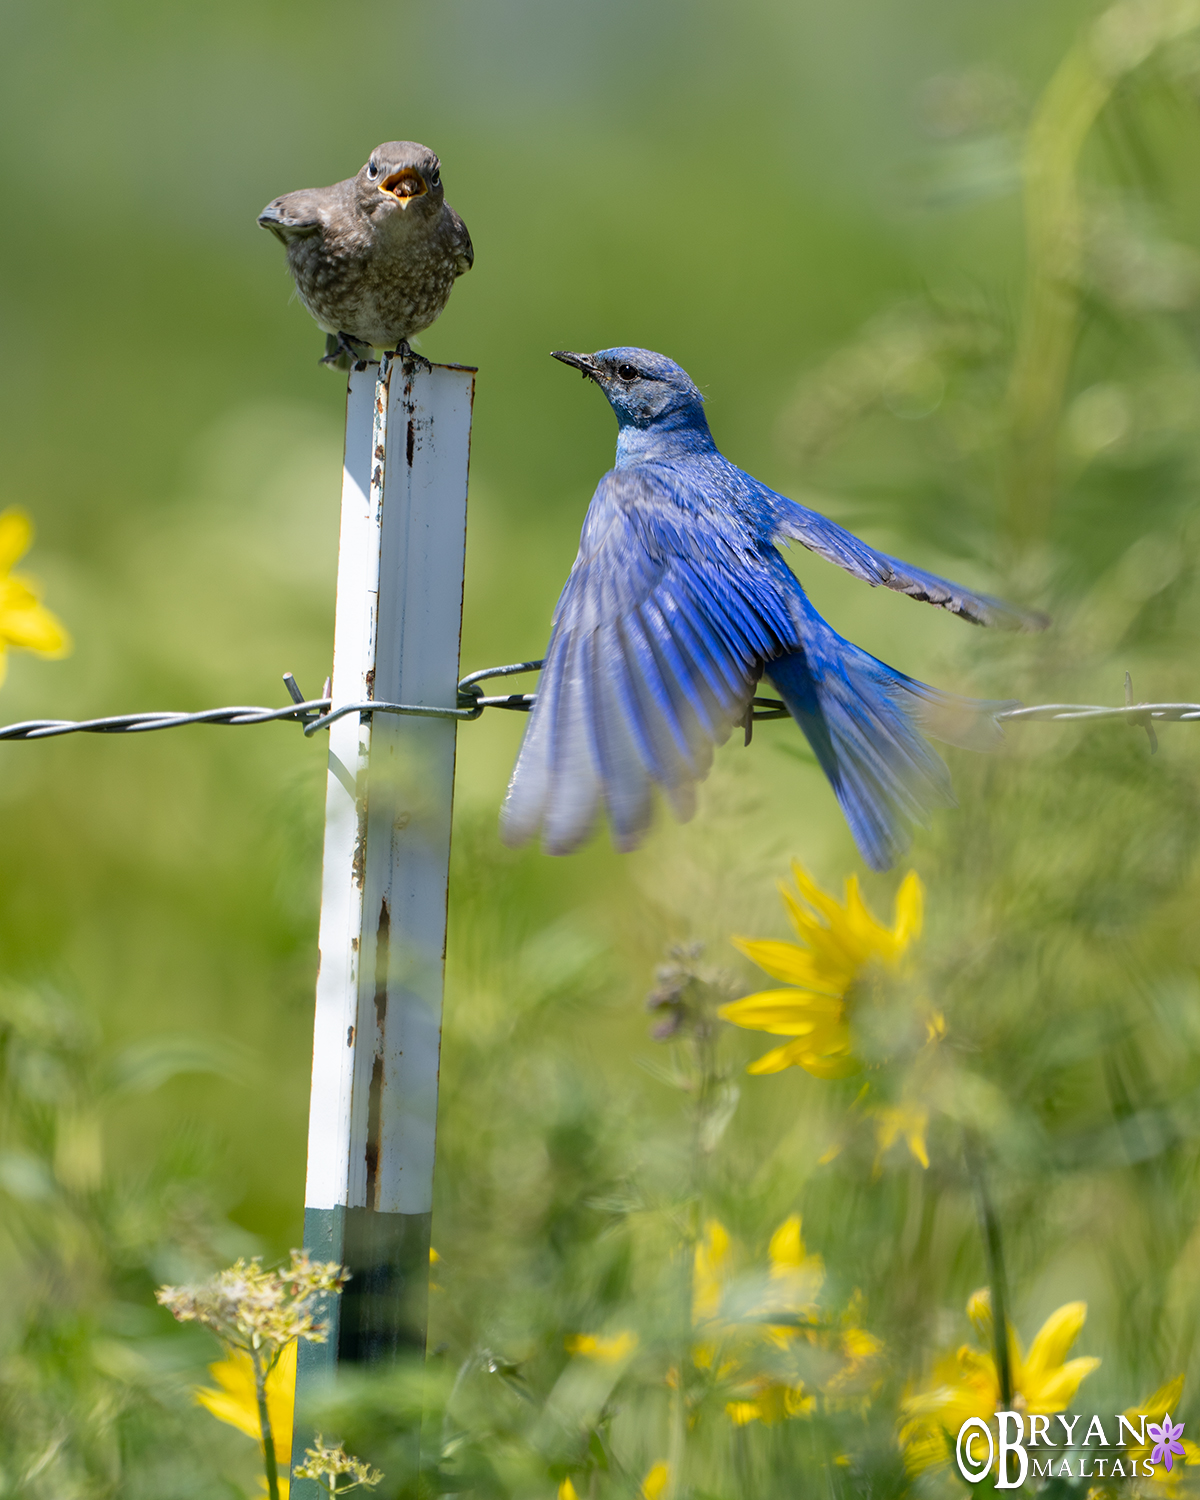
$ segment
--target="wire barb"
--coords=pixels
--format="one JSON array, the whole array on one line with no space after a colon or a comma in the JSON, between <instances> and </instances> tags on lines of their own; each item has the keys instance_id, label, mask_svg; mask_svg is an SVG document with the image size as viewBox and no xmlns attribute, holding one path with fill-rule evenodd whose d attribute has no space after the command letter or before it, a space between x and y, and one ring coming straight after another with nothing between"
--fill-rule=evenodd
<instances>
[{"instance_id":1,"label":"wire barb","mask_svg":"<svg viewBox=\"0 0 1200 1500\"><path fill-rule=\"evenodd\" d=\"M1158 740L1149 715L1144 715L1137 718L1130 718L1130 723L1139 725L1145 728L1148 737L1151 754L1157 753ZM1134 702L1131 675L1127 670L1124 678L1125 700L1127 706L1133 706Z\"/></svg>"}]
</instances>

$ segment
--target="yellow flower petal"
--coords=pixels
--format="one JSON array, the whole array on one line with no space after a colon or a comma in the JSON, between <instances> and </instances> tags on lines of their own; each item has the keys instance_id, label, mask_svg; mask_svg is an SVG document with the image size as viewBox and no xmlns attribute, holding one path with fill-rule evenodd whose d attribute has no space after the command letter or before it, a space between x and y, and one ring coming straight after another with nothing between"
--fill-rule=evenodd
<instances>
[{"instance_id":1,"label":"yellow flower petal","mask_svg":"<svg viewBox=\"0 0 1200 1500\"><path fill-rule=\"evenodd\" d=\"M693 1318L695 1322L707 1321L716 1317L719 1311L729 1258L730 1242L728 1232L718 1220L711 1219L705 1224L704 1235L695 1247L693 1274Z\"/></svg>"},{"instance_id":2,"label":"yellow flower petal","mask_svg":"<svg viewBox=\"0 0 1200 1500\"><path fill-rule=\"evenodd\" d=\"M217 1388L201 1387L194 1392L194 1400L218 1419L256 1440L261 1436L251 1361L249 1355L239 1353L209 1366L210 1377L217 1383Z\"/></svg>"},{"instance_id":3,"label":"yellow flower petal","mask_svg":"<svg viewBox=\"0 0 1200 1500\"><path fill-rule=\"evenodd\" d=\"M805 1259L805 1246L801 1234L802 1219L798 1214L792 1214L776 1229L770 1240L768 1250L773 1276L801 1267Z\"/></svg>"},{"instance_id":4,"label":"yellow flower petal","mask_svg":"<svg viewBox=\"0 0 1200 1500\"><path fill-rule=\"evenodd\" d=\"M1080 1357L1065 1364L1056 1370L1036 1381L1026 1376L1020 1387L1025 1396L1028 1410L1034 1413L1051 1413L1064 1410L1074 1397L1082 1380L1100 1366L1101 1360L1093 1357Z\"/></svg>"},{"instance_id":5,"label":"yellow flower petal","mask_svg":"<svg viewBox=\"0 0 1200 1500\"><path fill-rule=\"evenodd\" d=\"M852 1327L845 1330L842 1336L844 1351L856 1362L872 1359L882 1353L884 1347L882 1341L867 1331L856 1327Z\"/></svg>"},{"instance_id":6,"label":"yellow flower petal","mask_svg":"<svg viewBox=\"0 0 1200 1500\"><path fill-rule=\"evenodd\" d=\"M201 1387L194 1392L194 1399L222 1421L261 1443L261 1436L252 1360L248 1353L234 1349L228 1357L209 1366L210 1376L217 1382L217 1388ZM284 1348L275 1367L267 1377L267 1401L277 1464L290 1464L294 1402L295 1398L297 1343L295 1339Z\"/></svg>"},{"instance_id":7,"label":"yellow flower petal","mask_svg":"<svg viewBox=\"0 0 1200 1500\"><path fill-rule=\"evenodd\" d=\"M792 860L791 867L794 880L800 896L824 921L826 930L835 930L845 915L844 909L837 901L822 890L797 860ZM812 918L806 914L802 914L800 919L805 929L810 930L813 925ZM852 876L847 879L847 891L853 886L857 891L856 878Z\"/></svg>"},{"instance_id":8,"label":"yellow flower petal","mask_svg":"<svg viewBox=\"0 0 1200 1500\"><path fill-rule=\"evenodd\" d=\"M915 871L910 871L903 880L897 894L896 903L896 918L893 936L902 950L920 937L923 926L924 887Z\"/></svg>"},{"instance_id":9,"label":"yellow flower petal","mask_svg":"<svg viewBox=\"0 0 1200 1500\"><path fill-rule=\"evenodd\" d=\"M828 1080L838 1079L848 1077L861 1070L862 1062L851 1056L818 1056L814 1054L808 1054L800 1059L799 1065L812 1076Z\"/></svg>"},{"instance_id":10,"label":"yellow flower petal","mask_svg":"<svg viewBox=\"0 0 1200 1500\"><path fill-rule=\"evenodd\" d=\"M10 507L0 513L0 577L9 572L14 564L32 545L34 530L31 518L25 511L16 507Z\"/></svg>"},{"instance_id":11,"label":"yellow flower petal","mask_svg":"<svg viewBox=\"0 0 1200 1500\"><path fill-rule=\"evenodd\" d=\"M791 1043L786 1046L774 1049L747 1065L747 1072L752 1075L759 1076L780 1072L792 1066L800 1066L803 1058L808 1055L801 1043Z\"/></svg>"},{"instance_id":12,"label":"yellow flower petal","mask_svg":"<svg viewBox=\"0 0 1200 1500\"><path fill-rule=\"evenodd\" d=\"M1065 1304L1047 1318L1032 1343L1025 1361L1026 1374L1029 1379L1038 1380L1048 1371L1062 1365L1063 1360L1081 1331L1087 1315L1087 1303L1080 1301Z\"/></svg>"},{"instance_id":13,"label":"yellow flower petal","mask_svg":"<svg viewBox=\"0 0 1200 1500\"><path fill-rule=\"evenodd\" d=\"M610 1336L587 1334L569 1337L564 1344L568 1352L592 1358L604 1363L619 1363L633 1353L638 1344L638 1336L629 1330Z\"/></svg>"},{"instance_id":14,"label":"yellow flower petal","mask_svg":"<svg viewBox=\"0 0 1200 1500\"><path fill-rule=\"evenodd\" d=\"M967 1302L967 1314L982 1344L989 1347L994 1335L994 1322L992 1310L990 1288L984 1287L973 1293Z\"/></svg>"},{"instance_id":15,"label":"yellow flower petal","mask_svg":"<svg viewBox=\"0 0 1200 1500\"><path fill-rule=\"evenodd\" d=\"M807 1036L818 1028L837 1024L845 1012L840 998L814 994L797 989L784 989L759 992L721 1005L718 1009L719 1017L745 1029L759 1030L776 1035Z\"/></svg>"},{"instance_id":16,"label":"yellow flower petal","mask_svg":"<svg viewBox=\"0 0 1200 1500\"><path fill-rule=\"evenodd\" d=\"M761 940L744 938L735 935L730 938L731 943L760 968L773 977L804 989L810 988L822 993L841 997L846 987L845 975L832 975L829 970L818 963L810 949L783 940Z\"/></svg>"},{"instance_id":17,"label":"yellow flower petal","mask_svg":"<svg viewBox=\"0 0 1200 1500\"><path fill-rule=\"evenodd\" d=\"M818 921L786 887L781 887L781 893L794 927L802 940L813 952L814 960L828 977L828 982L844 992L867 956L860 939L845 920L840 908L833 902L834 910L843 918L836 927Z\"/></svg>"},{"instance_id":18,"label":"yellow flower petal","mask_svg":"<svg viewBox=\"0 0 1200 1500\"><path fill-rule=\"evenodd\" d=\"M578 1494L570 1478L563 1478L558 1488L557 1500L579 1500Z\"/></svg>"},{"instance_id":19,"label":"yellow flower petal","mask_svg":"<svg viewBox=\"0 0 1200 1500\"><path fill-rule=\"evenodd\" d=\"M642 1481L641 1492L642 1500L660 1500L669 1483L670 1477L670 1468L666 1462L661 1461L653 1465Z\"/></svg>"},{"instance_id":20,"label":"yellow flower petal","mask_svg":"<svg viewBox=\"0 0 1200 1500\"><path fill-rule=\"evenodd\" d=\"M897 1107L882 1107L873 1111L877 1145L880 1157L887 1152L899 1137L903 1136L911 1154L925 1170L929 1165L926 1143L926 1134L929 1118L929 1110L923 1106L914 1104L902 1104Z\"/></svg>"},{"instance_id":21,"label":"yellow flower petal","mask_svg":"<svg viewBox=\"0 0 1200 1500\"><path fill-rule=\"evenodd\" d=\"M1148 1420L1159 1423L1167 1412L1178 1408L1184 1385L1185 1376L1182 1372L1171 1381L1124 1413L1127 1418L1136 1420L1138 1416L1144 1413Z\"/></svg>"},{"instance_id":22,"label":"yellow flower petal","mask_svg":"<svg viewBox=\"0 0 1200 1500\"><path fill-rule=\"evenodd\" d=\"M895 945L893 933L875 919L863 901L857 877L852 875L845 880L844 921L848 933L852 934L860 950L864 955L873 952L884 958L890 958Z\"/></svg>"},{"instance_id":23,"label":"yellow flower petal","mask_svg":"<svg viewBox=\"0 0 1200 1500\"><path fill-rule=\"evenodd\" d=\"M6 651L9 646L27 649L44 656L63 656L71 650L70 636L58 618L42 605L38 588L33 579L11 574L12 565L29 549L34 535L32 522L24 511L14 507L0 513L0 683L4 678L6 667Z\"/></svg>"},{"instance_id":24,"label":"yellow flower petal","mask_svg":"<svg viewBox=\"0 0 1200 1500\"><path fill-rule=\"evenodd\" d=\"M19 579L0 580L0 638L8 645L31 650L45 656L64 656L71 650L71 640L65 628L55 615L39 603L36 596Z\"/></svg>"},{"instance_id":25,"label":"yellow flower petal","mask_svg":"<svg viewBox=\"0 0 1200 1500\"><path fill-rule=\"evenodd\" d=\"M861 1068L860 1061L849 1054L849 1040L843 1037L837 1046L831 1046L828 1052L815 1051L811 1039L802 1039L773 1050L748 1065L747 1072L753 1075L762 1075L781 1071L791 1066L797 1066L817 1077L832 1079L850 1076Z\"/></svg>"},{"instance_id":26,"label":"yellow flower petal","mask_svg":"<svg viewBox=\"0 0 1200 1500\"><path fill-rule=\"evenodd\" d=\"M792 1066L799 1066L801 1058L804 1054L801 1044L793 1043L786 1046L774 1049L747 1065L747 1072L752 1075L761 1076L781 1072Z\"/></svg>"}]
</instances>

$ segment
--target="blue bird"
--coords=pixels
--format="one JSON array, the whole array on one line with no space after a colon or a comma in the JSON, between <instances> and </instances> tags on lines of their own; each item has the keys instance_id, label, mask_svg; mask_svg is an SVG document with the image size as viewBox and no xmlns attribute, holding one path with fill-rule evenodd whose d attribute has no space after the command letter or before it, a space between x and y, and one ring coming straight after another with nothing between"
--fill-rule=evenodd
<instances>
[{"instance_id":1,"label":"blue bird","mask_svg":"<svg viewBox=\"0 0 1200 1500\"><path fill-rule=\"evenodd\" d=\"M990 749L1002 734L995 716L1015 703L966 699L940 691L895 670L839 636L816 611L776 547L794 540L872 586L883 585L981 624L1028 630L1049 622L880 553L825 517L773 491L728 461L714 446L697 386L673 360L641 348L620 347L589 355L558 351L553 355L599 385L619 419L616 466L601 478L585 519L578 556L559 600L539 687L501 816L502 838L517 846L540 830L547 854L571 853L587 840L603 805L617 849L634 849L649 825L655 784L682 822L695 810L695 787L710 769L714 749L747 717L759 678L765 673L807 738L832 786L865 861L876 870L888 869L909 845L908 823L953 800L948 771L923 735L966 748Z\"/></svg>"}]
</instances>

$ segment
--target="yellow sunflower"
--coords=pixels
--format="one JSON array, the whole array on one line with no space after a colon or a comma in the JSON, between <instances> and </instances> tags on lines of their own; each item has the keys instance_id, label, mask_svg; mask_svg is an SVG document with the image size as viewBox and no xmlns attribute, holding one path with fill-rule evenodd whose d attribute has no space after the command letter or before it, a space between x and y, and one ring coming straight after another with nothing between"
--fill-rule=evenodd
<instances>
[{"instance_id":1,"label":"yellow sunflower","mask_svg":"<svg viewBox=\"0 0 1200 1500\"><path fill-rule=\"evenodd\" d=\"M965 1420L976 1417L992 1425L1003 1402L993 1349L993 1324L990 1293L984 1288L969 1299L967 1311L982 1347L963 1346L937 1363L932 1386L908 1397L903 1403L899 1439L910 1474L947 1465L953 1455L956 1436ZM1079 1300L1060 1307L1043 1324L1026 1353L1013 1329L1009 1327L1009 1356L1013 1407L1029 1414L1054 1414L1065 1410L1083 1380L1099 1366L1101 1360L1090 1357L1065 1359L1086 1321L1087 1304Z\"/></svg>"},{"instance_id":2,"label":"yellow sunflower","mask_svg":"<svg viewBox=\"0 0 1200 1500\"><path fill-rule=\"evenodd\" d=\"M796 894L781 884L781 893L801 943L733 937L734 945L764 971L790 987L759 992L720 1007L720 1017L739 1026L794 1039L758 1058L748 1069L753 1074L774 1073L795 1065L820 1078L838 1078L857 1071L862 1063L853 1055L850 1023L852 992L863 973L874 966L895 970L922 929L923 887L915 872L908 873L898 890L894 924L888 929L866 908L855 876L847 877L843 903L823 892L796 861L792 863Z\"/></svg>"}]
</instances>

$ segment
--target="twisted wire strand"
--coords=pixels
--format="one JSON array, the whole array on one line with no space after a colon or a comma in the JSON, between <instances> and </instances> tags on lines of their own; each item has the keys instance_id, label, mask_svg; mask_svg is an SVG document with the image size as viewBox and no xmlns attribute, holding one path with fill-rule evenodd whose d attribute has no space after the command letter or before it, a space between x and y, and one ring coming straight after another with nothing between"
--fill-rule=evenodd
<instances>
[{"instance_id":1,"label":"twisted wire strand","mask_svg":"<svg viewBox=\"0 0 1200 1500\"><path fill-rule=\"evenodd\" d=\"M378 713L474 721L489 707L527 713L537 699L534 693L484 695L481 684L486 681L539 670L544 662L535 660L487 668L468 674L458 683L456 707L403 704L372 700L339 705L335 710L329 697L305 700L290 672L283 676L294 703L286 707L230 706L189 713L150 711L77 721L57 719L29 720L0 727L0 740L41 740L74 733L139 733L201 724L237 727L273 722L301 723L307 738L348 714L368 716ZM1152 722L1200 720L1200 703L1131 703L1119 707L1063 703L1039 704L1001 712L995 717L1009 723L1032 721L1122 721L1146 728L1154 744ZM755 722L789 717L787 708L777 698L754 697L749 718Z\"/></svg>"}]
</instances>

